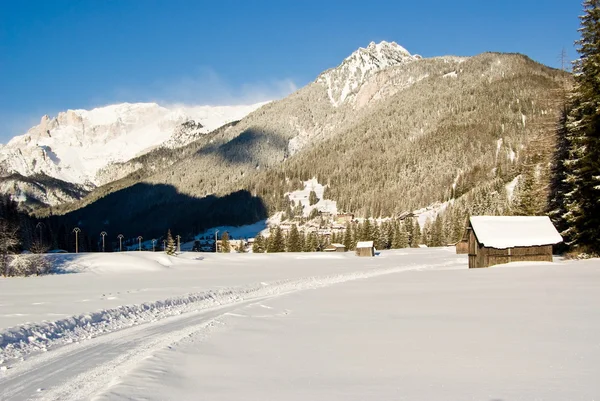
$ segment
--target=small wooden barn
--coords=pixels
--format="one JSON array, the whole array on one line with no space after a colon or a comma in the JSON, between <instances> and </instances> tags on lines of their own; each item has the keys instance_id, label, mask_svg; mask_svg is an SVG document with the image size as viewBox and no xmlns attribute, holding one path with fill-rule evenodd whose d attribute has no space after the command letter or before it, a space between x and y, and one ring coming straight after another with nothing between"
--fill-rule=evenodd
<instances>
[{"instance_id":1,"label":"small wooden barn","mask_svg":"<svg viewBox=\"0 0 600 401\"><path fill-rule=\"evenodd\" d=\"M552 245L562 242L562 238L547 216L471 216L466 233L468 240L469 268L478 268L519 261L552 261Z\"/></svg>"},{"instance_id":2,"label":"small wooden barn","mask_svg":"<svg viewBox=\"0 0 600 401\"><path fill-rule=\"evenodd\" d=\"M455 244L456 250L456 254L468 254L469 252L469 234L470 228L466 228L465 231L461 240Z\"/></svg>"},{"instance_id":3,"label":"small wooden barn","mask_svg":"<svg viewBox=\"0 0 600 401\"><path fill-rule=\"evenodd\" d=\"M375 256L375 251L374 242L372 241L362 241L357 243L356 248L356 255L362 257L371 257Z\"/></svg>"},{"instance_id":4,"label":"small wooden barn","mask_svg":"<svg viewBox=\"0 0 600 401\"><path fill-rule=\"evenodd\" d=\"M336 243L332 243L323 249L324 252L345 252L347 251L346 247L342 244Z\"/></svg>"}]
</instances>

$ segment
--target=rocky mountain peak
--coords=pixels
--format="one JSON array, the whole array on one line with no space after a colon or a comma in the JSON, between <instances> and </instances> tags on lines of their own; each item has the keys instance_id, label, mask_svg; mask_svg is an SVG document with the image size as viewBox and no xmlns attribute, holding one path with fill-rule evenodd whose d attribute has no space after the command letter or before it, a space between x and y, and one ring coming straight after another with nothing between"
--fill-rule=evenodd
<instances>
[{"instance_id":1,"label":"rocky mountain peak","mask_svg":"<svg viewBox=\"0 0 600 401\"><path fill-rule=\"evenodd\" d=\"M327 93L332 104L337 107L344 103L347 100L353 98L356 91L367 79L379 71L389 67L415 61L422 58L417 55L412 55L403 47L394 42L389 42L383 41L379 43L372 42L365 48L360 47L348 57L337 67L326 71L317 78L317 82L324 84L327 88Z\"/></svg>"}]
</instances>

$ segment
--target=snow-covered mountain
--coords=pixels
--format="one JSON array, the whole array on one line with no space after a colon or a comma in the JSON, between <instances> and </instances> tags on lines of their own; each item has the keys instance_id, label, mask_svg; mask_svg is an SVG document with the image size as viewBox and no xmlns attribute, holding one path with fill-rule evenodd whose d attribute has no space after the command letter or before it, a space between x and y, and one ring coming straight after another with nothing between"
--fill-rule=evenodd
<instances>
[{"instance_id":1,"label":"snow-covered mountain","mask_svg":"<svg viewBox=\"0 0 600 401\"><path fill-rule=\"evenodd\" d=\"M420 55L411 55L406 49L394 42L389 42L383 41L378 44L372 42L365 48L360 48L354 52L341 63L338 67L325 71L315 81L325 84L327 88L327 93L332 105L336 107L342 104L347 100L352 99L361 85L378 72L389 67L413 62L421 59Z\"/></svg>"},{"instance_id":2,"label":"snow-covered mountain","mask_svg":"<svg viewBox=\"0 0 600 401\"><path fill-rule=\"evenodd\" d=\"M211 131L225 124L242 118L265 103L237 106L199 106L195 107L177 106L164 107L155 103L124 103L87 110L70 110L59 113L57 117L43 116L39 125L32 127L26 134L15 137L4 146L0 145L0 176L7 176L17 174L27 177L41 174L67 182L91 188L104 183L97 173L113 163L124 162L160 146L175 147L185 146L200 135Z\"/></svg>"}]
</instances>

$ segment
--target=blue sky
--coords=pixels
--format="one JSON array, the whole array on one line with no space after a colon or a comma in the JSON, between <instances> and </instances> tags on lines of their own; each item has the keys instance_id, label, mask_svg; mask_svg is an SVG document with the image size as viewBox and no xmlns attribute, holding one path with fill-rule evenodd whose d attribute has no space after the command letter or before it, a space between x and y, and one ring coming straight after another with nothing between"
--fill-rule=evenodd
<instances>
[{"instance_id":1,"label":"blue sky","mask_svg":"<svg viewBox=\"0 0 600 401\"><path fill-rule=\"evenodd\" d=\"M283 96L315 79L321 71L335 66L356 49L373 41L395 41L411 52L427 57L449 54L467 56L487 51L521 52L546 65L559 67L558 56L563 47L571 60L577 57L573 42L577 39L581 4L577 0L436 1L404 1L220 0L216 1L150 0L43 0L0 0L0 142L5 143L11 137L38 123L43 114L53 115L69 108L90 108L118 102L156 101L160 103L217 104L249 103Z\"/></svg>"}]
</instances>

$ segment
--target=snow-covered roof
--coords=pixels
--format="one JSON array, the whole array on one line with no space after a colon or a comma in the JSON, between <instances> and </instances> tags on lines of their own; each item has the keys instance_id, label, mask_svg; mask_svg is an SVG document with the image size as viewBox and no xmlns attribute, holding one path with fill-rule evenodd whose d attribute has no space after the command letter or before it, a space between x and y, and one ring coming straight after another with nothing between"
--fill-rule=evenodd
<instances>
[{"instance_id":1,"label":"snow-covered roof","mask_svg":"<svg viewBox=\"0 0 600 401\"><path fill-rule=\"evenodd\" d=\"M335 243L331 243L331 246L338 248L345 247L343 244Z\"/></svg>"},{"instance_id":2,"label":"snow-covered roof","mask_svg":"<svg viewBox=\"0 0 600 401\"><path fill-rule=\"evenodd\" d=\"M374 246L374 242L372 241L362 241L357 243L356 248L369 248Z\"/></svg>"},{"instance_id":3,"label":"snow-covered roof","mask_svg":"<svg viewBox=\"0 0 600 401\"><path fill-rule=\"evenodd\" d=\"M478 241L485 246L500 249L522 246L537 246L554 244L562 242L562 238L550 220L548 216L471 216L470 222Z\"/></svg>"}]
</instances>

